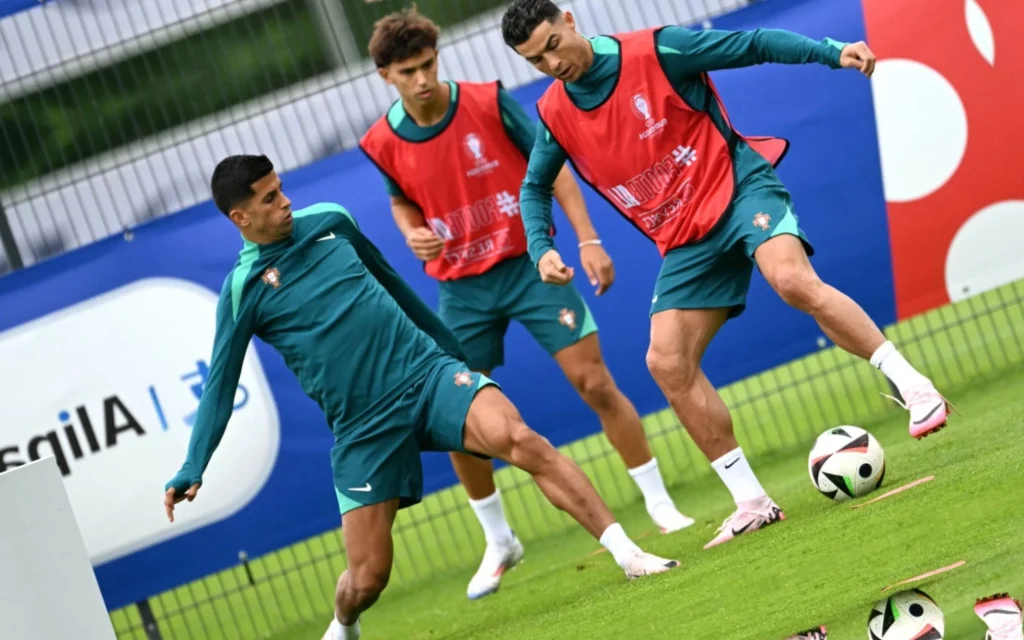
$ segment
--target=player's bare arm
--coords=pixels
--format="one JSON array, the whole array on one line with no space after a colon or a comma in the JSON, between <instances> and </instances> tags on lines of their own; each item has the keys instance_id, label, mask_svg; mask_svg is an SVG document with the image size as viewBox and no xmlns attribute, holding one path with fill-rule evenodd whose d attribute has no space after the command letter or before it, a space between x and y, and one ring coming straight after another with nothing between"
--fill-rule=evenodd
<instances>
[{"instance_id":1,"label":"player's bare arm","mask_svg":"<svg viewBox=\"0 0 1024 640\"><path fill-rule=\"evenodd\" d=\"M445 242L439 237L427 226L424 216L417 206L404 197L393 195L390 197L392 213L395 221L407 244L417 258L424 261L433 260L440 256Z\"/></svg>"},{"instance_id":2,"label":"player's bare arm","mask_svg":"<svg viewBox=\"0 0 1024 640\"><path fill-rule=\"evenodd\" d=\"M556 178L553 186L554 194L574 229L579 243L581 265L597 295L603 294L614 282L614 266L611 259L603 248L601 242L589 216L583 196L578 184L569 169L568 165L564 165Z\"/></svg>"}]
</instances>

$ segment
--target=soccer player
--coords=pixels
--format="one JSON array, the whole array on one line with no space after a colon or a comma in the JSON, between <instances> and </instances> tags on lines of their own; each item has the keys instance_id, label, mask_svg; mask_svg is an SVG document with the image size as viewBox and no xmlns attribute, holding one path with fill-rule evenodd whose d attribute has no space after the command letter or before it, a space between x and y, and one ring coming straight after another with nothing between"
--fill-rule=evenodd
<instances>
[{"instance_id":1,"label":"soccer player","mask_svg":"<svg viewBox=\"0 0 1024 640\"><path fill-rule=\"evenodd\" d=\"M855 302L819 279L808 259L813 249L797 222L790 196L773 170L789 144L773 138L745 138L734 130L707 71L768 63L815 63L872 74L876 59L865 43L843 44L827 38L820 43L784 30L758 30L749 32L699 31L673 26L589 39L577 32L574 17L548 0L514 0L502 17L503 40L540 71L555 78L537 105L541 120L520 198L530 255L545 282L567 284L575 273L564 263L549 238L552 185L567 157L587 182L656 245L664 260L653 293L648 367L678 417L731 492L737 506L708 548L784 519L783 511L767 496L736 442L729 410L701 370L700 363L707 346L725 322L743 311L754 264L785 302L813 316L832 342L878 367L899 390L910 412L910 434L918 438L945 426L949 406L930 381L910 365Z\"/></svg>"},{"instance_id":2,"label":"soccer player","mask_svg":"<svg viewBox=\"0 0 1024 640\"><path fill-rule=\"evenodd\" d=\"M522 107L498 83L438 82L438 26L414 9L388 15L377 22L368 48L382 78L402 96L364 135L359 146L382 172L396 223L413 253L425 263L425 273L439 281L439 315L463 345L470 369L488 375L504 360L503 339L510 320L519 320L558 363L583 400L596 412L603 428L641 490L651 519L666 533L683 529L694 522L676 509L649 448L639 415L630 401L618 389L602 358L594 317L576 288L543 284L527 254L526 237L519 211L518 196L537 129ZM503 573L521 559L524 550L506 520L490 461L453 451L451 459L484 532L487 545L482 561L466 593L473 600L497 591ZM567 167L559 171L553 188L580 240L580 261L600 295L612 284L613 268L590 221L579 187Z\"/></svg>"},{"instance_id":3,"label":"soccer player","mask_svg":"<svg viewBox=\"0 0 1024 640\"><path fill-rule=\"evenodd\" d=\"M321 406L336 441L330 453L349 566L336 585L336 615L324 637L328 640L359 638L359 615L375 602L388 581L392 560L391 529L397 510L420 502L422 495L421 451L455 451L499 458L529 473L552 504L570 514L605 546L630 578L667 571L679 564L644 553L625 535L580 468L524 424L516 410L490 379L466 368L458 341L431 310L393 270L343 207L328 202L293 211L271 162L264 156L231 156L217 165L212 178L213 202L240 229L244 244L237 262L225 280L219 301L210 373L198 409L184 466L165 487L165 508L170 522L177 502L196 499L203 474L227 426L244 357L252 335L258 336L281 354L307 394Z\"/></svg>"}]
</instances>

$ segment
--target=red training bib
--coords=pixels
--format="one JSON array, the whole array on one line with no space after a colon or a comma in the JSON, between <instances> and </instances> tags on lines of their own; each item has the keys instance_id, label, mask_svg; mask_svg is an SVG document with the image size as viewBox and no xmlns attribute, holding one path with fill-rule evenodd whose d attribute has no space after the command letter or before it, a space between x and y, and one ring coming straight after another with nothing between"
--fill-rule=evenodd
<instances>
[{"instance_id":1,"label":"red training bib","mask_svg":"<svg viewBox=\"0 0 1024 640\"><path fill-rule=\"evenodd\" d=\"M519 207L519 192L528 163L505 131L498 101L499 82L477 83L459 82L454 117L441 133L425 141L417 142L401 138L392 128L386 115L376 122L360 141L360 146L375 164L392 179L421 211L433 231L445 241L442 256L425 264L426 274L443 281L482 274L500 262L527 253L527 244Z\"/></svg>"},{"instance_id":2,"label":"red training bib","mask_svg":"<svg viewBox=\"0 0 1024 640\"><path fill-rule=\"evenodd\" d=\"M555 81L537 104L541 119L572 161L580 175L638 229L655 242L662 256L672 249L701 239L714 227L733 199L734 185L732 157L728 142L707 112L694 109L679 96L662 69L656 46L657 28L619 35L621 64L616 87L607 100L592 110L582 110L571 101L563 82ZM788 147L787 141L773 138L746 138L739 136L776 166ZM726 111L708 75L702 76L728 122Z\"/></svg>"}]
</instances>

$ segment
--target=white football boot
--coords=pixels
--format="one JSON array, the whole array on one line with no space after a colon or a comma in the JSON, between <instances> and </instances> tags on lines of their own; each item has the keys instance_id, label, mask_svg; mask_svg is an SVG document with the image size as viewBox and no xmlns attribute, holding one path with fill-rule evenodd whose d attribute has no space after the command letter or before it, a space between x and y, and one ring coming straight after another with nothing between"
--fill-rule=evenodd
<instances>
[{"instance_id":1,"label":"white football boot","mask_svg":"<svg viewBox=\"0 0 1024 640\"><path fill-rule=\"evenodd\" d=\"M513 534L512 542L507 545L488 544L481 563L477 571L472 578L467 589L467 597L471 600L479 599L494 593L499 589L501 578L507 570L511 569L521 561L524 555L524 548L518 538Z\"/></svg>"},{"instance_id":2,"label":"white football boot","mask_svg":"<svg viewBox=\"0 0 1024 640\"><path fill-rule=\"evenodd\" d=\"M989 629L984 640L1024 640L1024 620L1022 620L1022 608L1020 602L1012 598L1007 593L1002 593L978 600L974 608L975 613L985 622Z\"/></svg>"},{"instance_id":3,"label":"white football boot","mask_svg":"<svg viewBox=\"0 0 1024 640\"><path fill-rule=\"evenodd\" d=\"M677 560L669 560L646 553L639 549L631 553L621 567L625 572L628 579L632 580L641 577L663 573L681 565Z\"/></svg>"}]
</instances>

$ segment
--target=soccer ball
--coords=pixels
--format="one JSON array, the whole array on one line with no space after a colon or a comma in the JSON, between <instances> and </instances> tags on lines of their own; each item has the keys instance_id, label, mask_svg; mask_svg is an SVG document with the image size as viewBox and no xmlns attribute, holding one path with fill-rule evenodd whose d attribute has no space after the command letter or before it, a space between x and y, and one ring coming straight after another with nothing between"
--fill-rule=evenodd
<instances>
[{"instance_id":1,"label":"soccer ball","mask_svg":"<svg viewBox=\"0 0 1024 640\"><path fill-rule=\"evenodd\" d=\"M942 640L944 636L944 615L933 599L921 590L914 589L901 592L878 602L872 608L868 623L868 640Z\"/></svg>"},{"instance_id":2,"label":"soccer ball","mask_svg":"<svg viewBox=\"0 0 1024 640\"><path fill-rule=\"evenodd\" d=\"M827 431L818 437L809 455L808 466L811 479L817 489L828 498L839 502L866 495L877 489L882 483L885 471L884 451L876 439L869 433L861 428L850 426L842 426Z\"/></svg>"}]
</instances>

